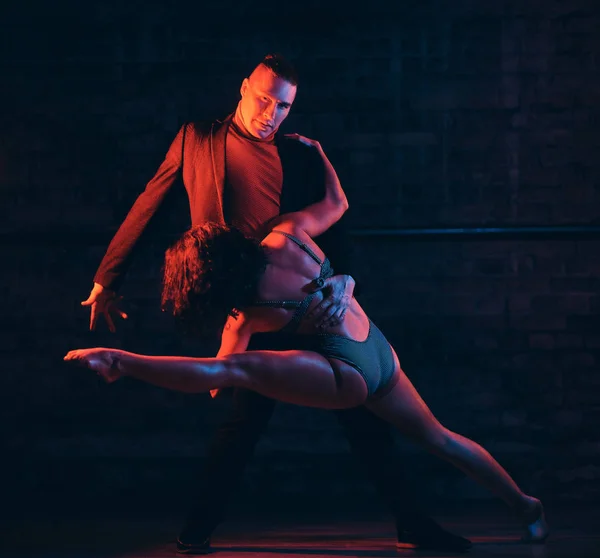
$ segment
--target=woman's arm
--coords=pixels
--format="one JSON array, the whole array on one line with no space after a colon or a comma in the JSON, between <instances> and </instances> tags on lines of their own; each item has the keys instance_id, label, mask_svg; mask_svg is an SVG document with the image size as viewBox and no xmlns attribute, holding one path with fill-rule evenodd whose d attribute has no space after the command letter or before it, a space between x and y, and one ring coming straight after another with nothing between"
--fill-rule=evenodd
<instances>
[{"instance_id":1,"label":"woman's arm","mask_svg":"<svg viewBox=\"0 0 600 558\"><path fill-rule=\"evenodd\" d=\"M252 321L248 319L242 312L237 317L229 316L224 327L221 338L221 344L218 352L217 357L225 356L234 353L245 352L248 346L251 337L253 333Z\"/></svg>"},{"instance_id":2,"label":"woman's arm","mask_svg":"<svg viewBox=\"0 0 600 558\"><path fill-rule=\"evenodd\" d=\"M282 215L268 224L272 230L276 225L286 222L303 230L313 238L323 233L339 220L349 207L348 201L335 170L333 166L325 154L319 142L296 134L289 134L288 137L292 137L317 150L322 159L325 171L325 198L299 211Z\"/></svg>"},{"instance_id":3,"label":"woman's arm","mask_svg":"<svg viewBox=\"0 0 600 558\"><path fill-rule=\"evenodd\" d=\"M253 333L251 321L242 313L236 318L229 316L224 327L221 339L221 344L217 354L217 358L236 353L245 352L249 344L250 339ZM217 388L209 390L212 398L216 397L220 390Z\"/></svg>"}]
</instances>

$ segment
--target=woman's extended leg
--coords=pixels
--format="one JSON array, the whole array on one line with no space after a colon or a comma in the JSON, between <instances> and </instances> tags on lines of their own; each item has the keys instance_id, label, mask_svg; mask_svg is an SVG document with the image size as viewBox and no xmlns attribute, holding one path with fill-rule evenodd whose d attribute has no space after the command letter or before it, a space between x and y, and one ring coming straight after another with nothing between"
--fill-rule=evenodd
<instances>
[{"instance_id":1,"label":"woman's extended leg","mask_svg":"<svg viewBox=\"0 0 600 558\"><path fill-rule=\"evenodd\" d=\"M393 424L406 436L425 447L430 452L449 461L504 500L526 524L533 524L542 514L540 501L523 493L503 467L482 447L473 441L447 429L441 425L431 412L399 365L395 356L399 371L400 379L391 392L380 399L366 401L366 406L376 414ZM541 530L536 526L532 528L541 532L530 533L530 538L540 540L546 537L548 528L544 525Z\"/></svg>"},{"instance_id":2,"label":"woman's extended leg","mask_svg":"<svg viewBox=\"0 0 600 558\"><path fill-rule=\"evenodd\" d=\"M336 409L354 407L364 403L368 395L367 385L361 375L353 368L343 363L332 363L324 357L314 352L294 350L295 351L248 351L244 353L233 354L226 357L233 376L232 381L234 385L255 391L270 398L298 405L330 409Z\"/></svg>"},{"instance_id":3,"label":"woman's extended leg","mask_svg":"<svg viewBox=\"0 0 600 558\"><path fill-rule=\"evenodd\" d=\"M129 376L168 389L192 393L204 392L213 389L233 386L252 390L270 398L298 405L332 409L348 408L360 405L366 400L368 393L365 381L355 369L341 362L332 363L319 354L309 351L249 351L216 358L166 357L140 355L114 349L94 348L71 351L65 356L65 360L75 361L94 370L109 383L123 376Z\"/></svg>"}]
</instances>

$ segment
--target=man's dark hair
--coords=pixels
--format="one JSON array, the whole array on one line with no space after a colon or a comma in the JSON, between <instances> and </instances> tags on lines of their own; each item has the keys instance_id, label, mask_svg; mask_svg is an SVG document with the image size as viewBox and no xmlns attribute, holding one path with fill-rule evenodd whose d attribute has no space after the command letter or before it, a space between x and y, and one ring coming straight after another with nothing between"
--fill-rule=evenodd
<instances>
[{"instance_id":1,"label":"man's dark hair","mask_svg":"<svg viewBox=\"0 0 600 558\"><path fill-rule=\"evenodd\" d=\"M270 54L267 54L260 63L268 68L277 76L288 82L292 85L297 86L298 84L298 77L295 67L285 57L277 53Z\"/></svg>"}]
</instances>

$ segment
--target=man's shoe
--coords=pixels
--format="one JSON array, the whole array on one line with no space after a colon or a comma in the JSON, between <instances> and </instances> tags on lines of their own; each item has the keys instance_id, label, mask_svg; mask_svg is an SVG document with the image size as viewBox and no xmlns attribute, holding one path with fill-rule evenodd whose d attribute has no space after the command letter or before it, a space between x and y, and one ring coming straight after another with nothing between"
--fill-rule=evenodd
<instances>
[{"instance_id":1,"label":"man's shoe","mask_svg":"<svg viewBox=\"0 0 600 558\"><path fill-rule=\"evenodd\" d=\"M181 554L188 554L192 555L197 554L207 554L211 552L210 540L212 531L201 525L190 523L184 527L178 537L176 545L177 552Z\"/></svg>"},{"instance_id":2,"label":"man's shoe","mask_svg":"<svg viewBox=\"0 0 600 558\"><path fill-rule=\"evenodd\" d=\"M397 547L401 548L405 545L410 545L415 546L417 550L428 550L463 553L468 551L473 546L470 540L458 535L449 532L440 527L420 532L413 532L406 530L398 530L398 538Z\"/></svg>"},{"instance_id":3,"label":"man's shoe","mask_svg":"<svg viewBox=\"0 0 600 558\"><path fill-rule=\"evenodd\" d=\"M177 553L183 554L198 555L211 553L212 551L210 544L210 537L208 537L203 540L188 542L183 541L178 537L176 545Z\"/></svg>"}]
</instances>

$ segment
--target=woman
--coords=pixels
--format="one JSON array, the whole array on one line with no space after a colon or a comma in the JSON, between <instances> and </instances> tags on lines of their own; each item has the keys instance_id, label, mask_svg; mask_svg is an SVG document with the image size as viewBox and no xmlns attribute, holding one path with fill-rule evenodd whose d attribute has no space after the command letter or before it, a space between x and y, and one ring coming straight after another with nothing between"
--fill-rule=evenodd
<instances>
[{"instance_id":1,"label":"woman","mask_svg":"<svg viewBox=\"0 0 600 558\"><path fill-rule=\"evenodd\" d=\"M326 194L324 199L298 212L280 216L268 226L270 231L260 243L227 226L209 224L191 229L166 252L162 301L191 330L205 334L223 327L221 346L216 358L160 357L139 355L116 349L96 348L71 351L64 358L94 369L107 383L128 376L168 389L193 393L233 386L254 390L268 397L294 404L331 409L364 405L429 451L449 461L504 500L526 527L525 540L541 543L548 535L541 501L523 493L504 469L478 444L443 427L432 414L402 370L396 353L353 297L346 310L331 317L332 328L316 328L309 312L324 298L319 288L333 272L326 257L312 238L321 234L339 220L349 205L335 172L318 142L294 134L297 139L317 150L323 160L326 172ZM261 332L284 332L293 334L300 349L287 351L246 351L251 335Z\"/></svg>"}]
</instances>

